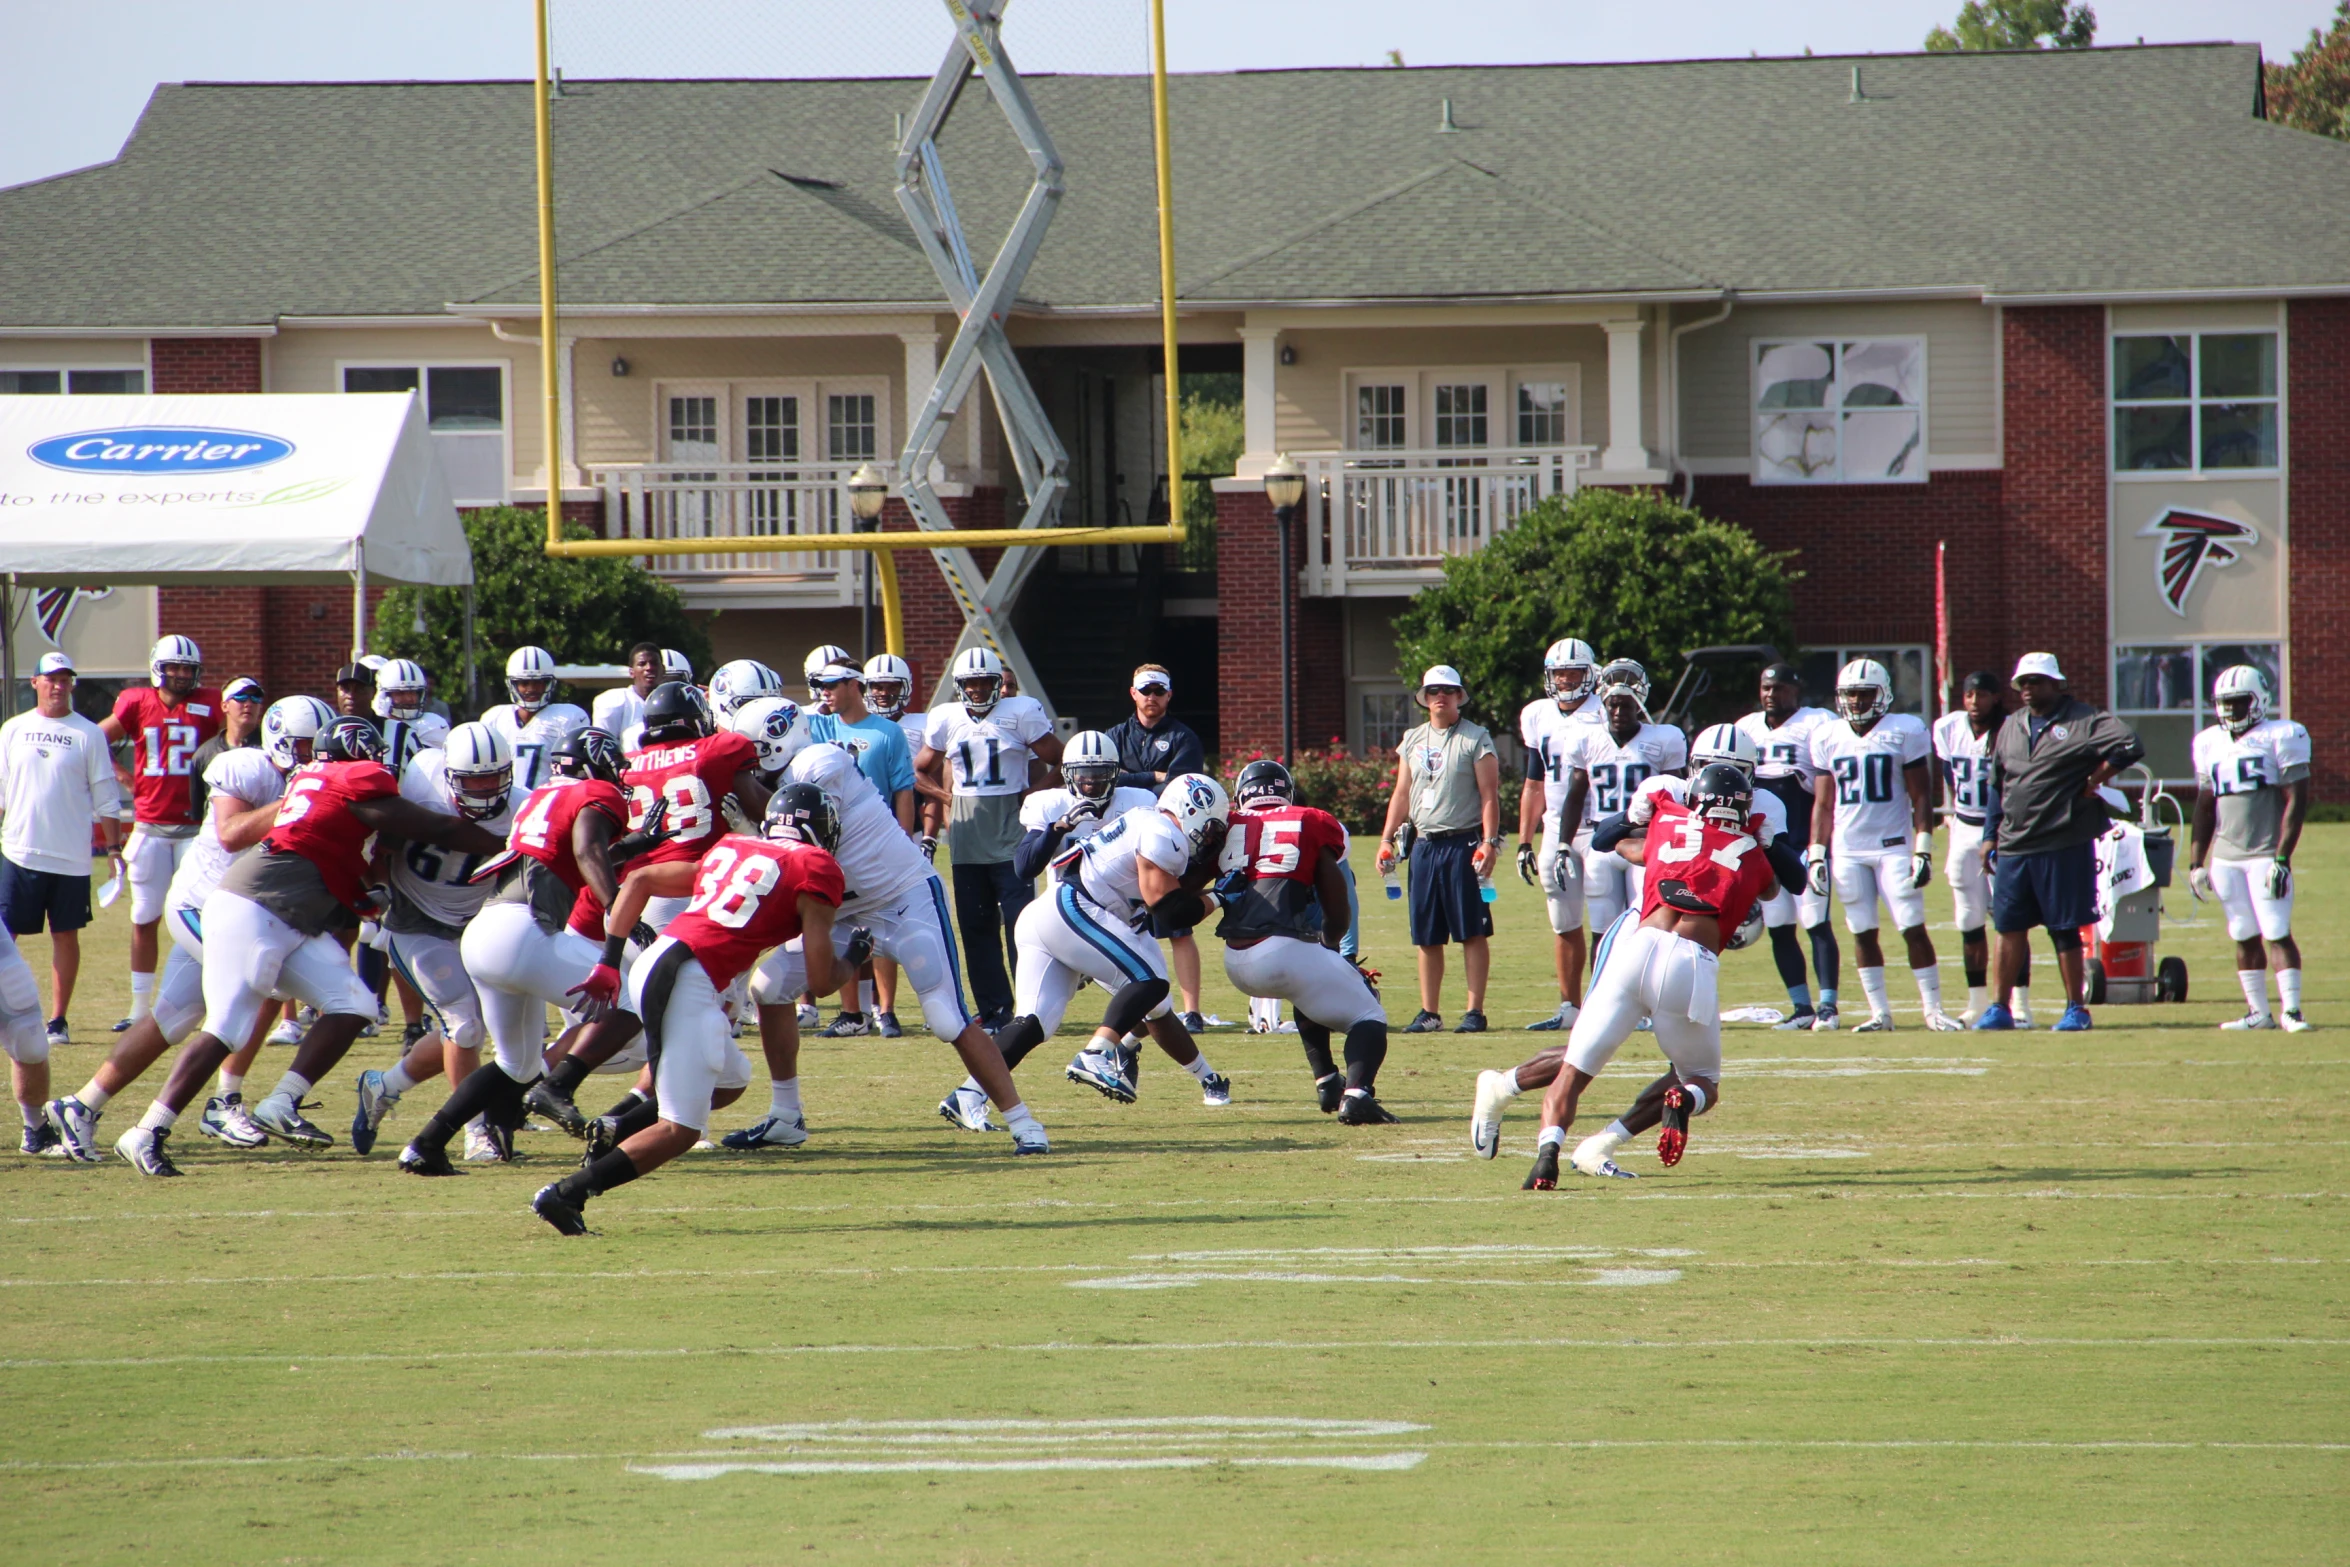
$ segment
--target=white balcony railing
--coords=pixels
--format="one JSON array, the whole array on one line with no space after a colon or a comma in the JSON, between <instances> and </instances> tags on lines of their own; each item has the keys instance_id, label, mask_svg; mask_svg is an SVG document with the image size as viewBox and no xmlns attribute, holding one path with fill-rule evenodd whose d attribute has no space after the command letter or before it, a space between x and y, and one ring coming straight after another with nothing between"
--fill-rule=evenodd
<instances>
[{"instance_id":1,"label":"white balcony railing","mask_svg":"<svg viewBox=\"0 0 2350 1567\"><path fill-rule=\"evenodd\" d=\"M1409 593L1440 579L1444 557L1476 552L1547 495L1576 490L1581 472L1595 464L1595 447L1566 447L1304 452L1293 454L1309 477L1302 518L1301 592L1309 596Z\"/></svg>"},{"instance_id":2,"label":"white balcony railing","mask_svg":"<svg viewBox=\"0 0 2350 1567\"><path fill-rule=\"evenodd\" d=\"M689 463L597 465L588 470L590 480L603 494L607 535L617 538L668 540L738 536L801 536L850 532L852 515L845 485L854 465ZM808 604L856 604L859 599L858 552L825 550L782 552L749 551L646 558L649 568L687 588L714 588L730 579L757 579L742 585L762 595Z\"/></svg>"}]
</instances>

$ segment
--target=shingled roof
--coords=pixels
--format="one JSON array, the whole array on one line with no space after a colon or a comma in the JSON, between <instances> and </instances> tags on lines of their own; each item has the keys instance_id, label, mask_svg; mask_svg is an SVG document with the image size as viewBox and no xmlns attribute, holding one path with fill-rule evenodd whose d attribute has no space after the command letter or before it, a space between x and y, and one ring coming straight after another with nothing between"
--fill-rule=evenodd
<instances>
[{"instance_id":1,"label":"shingled roof","mask_svg":"<svg viewBox=\"0 0 2350 1567\"><path fill-rule=\"evenodd\" d=\"M2350 290L2350 146L2265 122L2256 46L2217 44L2035 53L1231 73L1173 79L1181 296L1199 305L1897 291L2024 297ZM423 316L536 302L530 93L525 83L163 85L115 162L0 192L0 327L263 327L285 316ZM891 195L891 128L922 84L875 80L570 82L554 107L564 306L930 306L940 295ZM1030 88L1067 165L1067 195L1022 297L1029 310L1149 309L1157 293L1148 83L1133 77L1038 76ZM998 116L972 94L943 145L956 202L983 257L1025 190L1028 169Z\"/></svg>"}]
</instances>

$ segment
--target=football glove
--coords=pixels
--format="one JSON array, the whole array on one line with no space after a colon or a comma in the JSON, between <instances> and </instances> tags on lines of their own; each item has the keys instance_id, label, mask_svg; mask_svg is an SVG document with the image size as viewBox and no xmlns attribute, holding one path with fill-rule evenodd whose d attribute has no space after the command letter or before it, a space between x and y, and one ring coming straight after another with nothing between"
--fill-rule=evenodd
<instances>
[{"instance_id":1,"label":"football glove","mask_svg":"<svg viewBox=\"0 0 2350 1567\"><path fill-rule=\"evenodd\" d=\"M1080 822L1101 819L1107 802L1101 799L1078 796L1071 803L1061 819L1060 825L1064 831Z\"/></svg>"},{"instance_id":2,"label":"football glove","mask_svg":"<svg viewBox=\"0 0 2350 1567\"><path fill-rule=\"evenodd\" d=\"M2189 874L2189 882L2191 893L2197 901L2209 901L2214 895L2211 875L2208 867L2199 865L2192 868Z\"/></svg>"},{"instance_id":3,"label":"football glove","mask_svg":"<svg viewBox=\"0 0 2350 1567\"><path fill-rule=\"evenodd\" d=\"M1213 890L1221 902L1229 903L1243 892L1249 883L1249 872L1244 868L1227 871L1214 882Z\"/></svg>"},{"instance_id":4,"label":"football glove","mask_svg":"<svg viewBox=\"0 0 2350 1567\"><path fill-rule=\"evenodd\" d=\"M380 923L392 906L392 893L388 887L381 885L373 885L363 888L358 909L364 922Z\"/></svg>"},{"instance_id":5,"label":"football glove","mask_svg":"<svg viewBox=\"0 0 2350 1567\"><path fill-rule=\"evenodd\" d=\"M925 833L917 839L917 846L926 861L934 861L940 842L936 835Z\"/></svg>"},{"instance_id":6,"label":"football glove","mask_svg":"<svg viewBox=\"0 0 2350 1567\"><path fill-rule=\"evenodd\" d=\"M1551 875L1552 887L1563 893L1571 892L1581 876L1581 861L1571 847L1562 847L1553 864Z\"/></svg>"},{"instance_id":7,"label":"football glove","mask_svg":"<svg viewBox=\"0 0 2350 1567\"><path fill-rule=\"evenodd\" d=\"M2272 901L2281 900L2290 894L2292 882L2292 876L2290 864L2280 857L2272 860L2268 873L2266 895Z\"/></svg>"},{"instance_id":8,"label":"football glove","mask_svg":"<svg viewBox=\"0 0 2350 1567\"><path fill-rule=\"evenodd\" d=\"M1826 896L1832 888L1827 856L1829 852L1824 845L1813 844L1806 849L1807 883L1811 892L1818 896Z\"/></svg>"},{"instance_id":9,"label":"football glove","mask_svg":"<svg viewBox=\"0 0 2350 1567\"><path fill-rule=\"evenodd\" d=\"M759 836L759 827L746 812L735 794L730 792L719 800L719 809L731 832L739 835Z\"/></svg>"},{"instance_id":10,"label":"football glove","mask_svg":"<svg viewBox=\"0 0 2350 1567\"><path fill-rule=\"evenodd\" d=\"M1523 881L1530 886L1538 885L1536 869L1538 855L1536 845L1522 841L1516 853L1516 862L1518 873Z\"/></svg>"},{"instance_id":11,"label":"football glove","mask_svg":"<svg viewBox=\"0 0 2350 1567\"><path fill-rule=\"evenodd\" d=\"M611 965L599 962L583 982L566 993L579 999L573 1010L589 1022L601 1020L617 1009L620 994L621 978L619 971Z\"/></svg>"},{"instance_id":12,"label":"football glove","mask_svg":"<svg viewBox=\"0 0 2350 1567\"><path fill-rule=\"evenodd\" d=\"M1913 855L1913 890L1926 888L1931 883L1933 867L1931 851L1921 850Z\"/></svg>"},{"instance_id":13,"label":"football glove","mask_svg":"<svg viewBox=\"0 0 2350 1567\"><path fill-rule=\"evenodd\" d=\"M1374 993L1378 992L1382 975L1380 970L1366 965L1359 956L1349 960L1357 969Z\"/></svg>"},{"instance_id":14,"label":"football glove","mask_svg":"<svg viewBox=\"0 0 2350 1567\"><path fill-rule=\"evenodd\" d=\"M658 938L658 932L647 922L640 920L635 925L630 936L631 943L641 950L650 947Z\"/></svg>"},{"instance_id":15,"label":"football glove","mask_svg":"<svg viewBox=\"0 0 2350 1567\"><path fill-rule=\"evenodd\" d=\"M852 968L860 969L871 959L874 949L874 943L871 931L863 927L852 927L842 954L842 961Z\"/></svg>"}]
</instances>

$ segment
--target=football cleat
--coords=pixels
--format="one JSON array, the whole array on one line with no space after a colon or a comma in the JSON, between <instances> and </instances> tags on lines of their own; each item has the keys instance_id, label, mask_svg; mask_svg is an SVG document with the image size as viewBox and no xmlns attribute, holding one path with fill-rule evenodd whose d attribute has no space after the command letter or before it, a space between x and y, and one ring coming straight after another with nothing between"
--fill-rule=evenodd
<instances>
[{"instance_id":1,"label":"football cleat","mask_svg":"<svg viewBox=\"0 0 2350 1567\"><path fill-rule=\"evenodd\" d=\"M1686 1151L1690 1118L1689 1095L1683 1086L1677 1083L1666 1089L1663 1099L1657 1147L1660 1165L1670 1168L1678 1164Z\"/></svg>"},{"instance_id":2,"label":"football cleat","mask_svg":"<svg viewBox=\"0 0 2350 1567\"><path fill-rule=\"evenodd\" d=\"M115 1143L116 1152L141 1173L153 1177L176 1177L183 1174L168 1156L165 1146L170 1134L169 1129L134 1126L125 1132Z\"/></svg>"},{"instance_id":3,"label":"football cleat","mask_svg":"<svg viewBox=\"0 0 2350 1567\"><path fill-rule=\"evenodd\" d=\"M1554 1014L1550 1017L1526 1026L1526 1031L1570 1031L1579 1015L1579 1008L1576 1003L1562 1001Z\"/></svg>"},{"instance_id":4,"label":"football cleat","mask_svg":"<svg viewBox=\"0 0 2350 1567\"><path fill-rule=\"evenodd\" d=\"M797 1007L796 1018L798 1027L804 1030L814 1030L822 1024L821 1012L813 1003L802 1003Z\"/></svg>"},{"instance_id":5,"label":"football cleat","mask_svg":"<svg viewBox=\"0 0 2350 1567\"><path fill-rule=\"evenodd\" d=\"M23 1127L20 1151L29 1156L65 1157L63 1136L44 1119Z\"/></svg>"},{"instance_id":6,"label":"football cleat","mask_svg":"<svg viewBox=\"0 0 2350 1567\"><path fill-rule=\"evenodd\" d=\"M595 1118L588 1123L584 1149L580 1161L580 1168L586 1168L604 1154L619 1146L621 1141L619 1120L608 1115Z\"/></svg>"},{"instance_id":7,"label":"football cleat","mask_svg":"<svg viewBox=\"0 0 2350 1567\"><path fill-rule=\"evenodd\" d=\"M301 1149L319 1151L333 1146L333 1138L301 1115L302 1106L286 1095L273 1093L253 1108L252 1117L263 1130Z\"/></svg>"},{"instance_id":8,"label":"football cleat","mask_svg":"<svg viewBox=\"0 0 2350 1567\"><path fill-rule=\"evenodd\" d=\"M1987 1006L1972 1025L1973 1031L2011 1031L2015 1026L2011 1012L2005 1004L1995 1002Z\"/></svg>"},{"instance_id":9,"label":"football cleat","mask_svg":"<svg viewBox=\"0 0 2350 1567\"><path fill-rule=\"evenodd\" d=\"M1577 1173L1590 1177L1618 1179L1638 1179L1638 1175L1617 1165L1612 1158L1610 1149L1604 1146L1608 1135L1601 1133L1581 1141L1570 1156L1570 1164Z\"/></svg>"},{"instance_id":10,"label":"football cleat","mask_svg":"<svg viewBox=\"0 0 2350 1567\"><path fill-rule=\"evenodd\" d=\"M875 1019L879 1036L889 1038L903 1038L906 1032L893 1011L878 1011Z\"/></svg>"},{"instance_id":11,"label":"football cleat","mask_svg":"<svg viewBox=\"0 0 2350 1567\"><path fill-rule=\"evenodd\" d=\"M821 1030L820 1038L836 1038L863 1037L873 1031L862 1013L844 1011L837 1016L833 1023Z\"/></svg>"},{"instance_id":12,"label":"football cleat","mask_svg":"<svg viewBox=\"0 0 2350 1567\"><path fill-rule=\"evenodd\" d=\"M422 1177L453 1177L461 1173L448 1158L444 1147L428 1147L412 1142L404 1148L397 1158L397 1168L404 1173Z\"/></svg>"},{"instance_id":13,"label":"football cleat","mask_svg":"<svg viewBox=\"0 0 2350 1567\"><path fill-rule=\"evenodd\" d=\"M507 1162L511 1157L511 1144L500 1139L496 1129L482 1119L467 1125L464 1155L465 1162L474 1163Z\"/></svg>"},{"instance_id":14,"label":"football cleat","mask_svg":"<svg viewBox=\"0 0 2350 1567\"><path fill-rule=\"evenodd\" d=\"M402 1036L402 1050L403 1056L432 1030L423 1020L404 1024Z\"/></svg>"},{"instance_id":15,"label":"football cleat","mask_svg":"<svg viewBox=\"0 0 2350 1567\"><path fill-rule=\"evenodd\" d=\"M75 1097L49 1100L44 1107L44 1117L60 1135L65 1156L77 1162L94 1163L101 1162L103 1155L95 1138L98 1116Z\"/></svg>"},{"instance_id":16,"label":"football cleat","mask_svg":"<svg viewBox=\"0 0 2350 1567\"><path fill-rule=\"evenodd\" d=\"M242 1101L241 1094L228 1094L210 1098L199 1120L198 1131L235 1148L248 1150L265 1146L269 1140L268 1133L256 1123Z\"/></svg>"},{"instance_id":17,"label":"football cleat","mask_svg":"<svg viewBox=\"0 0 2350 1567\"><path fill-rule=\"evenodd\" d=\"M126 1032L135 1025L136 1019L126 1016L111 1026L111 1031L118 1034Z\"/></svg>"},{"instance_id":18,"label":"football cleat","mask_svg":"<svg viewBox=\"0 0 2350 1567\"><path fill-rule=\"evenodd\" d=\"M1559 1144L1543 1143L1538 1147L1533 1164L1521 1187L1522 1190L1543 1191L1555 1190L1558 1182Z\"/></svg>"},{"instance_id":19,"label":"football cleat","mask_svg":"<svg viewBox=\"0 0 2350 1567\"><path fill-rule=\"evenodd\" d=\"M1812 1025L1814 1031L1832 1032L1837 1030L1839 1013L1837 1006L1832 1002L1823 1002L1815 1009Z\"/></svg>"},{"instance_id":20,"label":"football cleat","mask_svg":"<svg viewBox=\"0 0 2350 1567\"><path fill-rule=\"evenodd\" d=\"M1352 1126L1387 1124L1399 1124L1399 1118L1378 1101L1372 1091L1363 1089L1348 1089L1344 1096L1336 1118L1340 1124Z\"/></svg>"},{"instance_id":21,"label":"football cleat","mask_svg":"<svg viewBox=\"0 0 2350 1567\"><path fill-rule=\"evenodd\" d=\"M306 1030L290 1015L282 1018L266 1036L265 1043L272 1046L290 1046L299 1045Z\"/></svg>"},{"instance_id":22,"label":"football cleat","mask_svg":"<svg viewBox=\"0 0 2350 1567\"><path fill-rule=\"evenodd\" d=\"M587 1133L587 1119L573 1100L566 1096L544 1076L532 1081L524 1093L523 1104L526 1111L545 1119L576 1139L583 1139Z\"/></svg>"},{"instance_id":23,"label":"football cleat","mask_svg":"<svg viewBox=\"0 0 2350 1567\"><path fill-rule=\"evenodd\" d=\"M1455 1027L1454 1032L1474 1033L1487 1031L1488 1025L1486 1017L1482 1011L1468 1010L1461 1014L1460 1020Z\"/></svg>"},{"instance_id":24,"label":"football cleat","mask_svg":"<svg viewBox=\"0 0 2350 1567\"><path fill-rule=\"evenodd\" d=\"M1408 1033L1425 1033L1442 1031L1443 1026L1440 1015L1423 1008L1402 1031Z\"/></svg>"},{"instance_id":25,"label":"football cleat","mask_svg":"<svg viewBox=\"0 0 2350 1567\"><path fill-rule=\"evenodd\" d=\"M2066 1032L2089 1031L2093 1026L2091 1014L2085 1005L2074 1003L2068 1005L2060 1019L2054 1026L2054 1031Z\"/></svg>"},{"instance_id":26,"label":"football cleat","mask_svg":"<svg viewBox=\"0 0 2350 1567\"><path fill-rule=\"evenodd\" d=\"M1136 1094L1133 1084L1128 1080L1116 1055L1087 1048L1079 1052L1067 1066L1066 1075L1070 1081L1093 1087L1114 1102L1124 1104L1135 1103Z\"/></svg>"},{"instance_id":27,"label":"football cleat","mask_svg":"<svg viewBox=\"0 0 2350 1567\"><path fill-rule=\"evenodd\" d=\"M398 1100L398 1095L388 1093L384 1088L384 1073L371 1069L361 1072L357 1082L355 1096L356 1106L351 1128L351 1145L354 1152L363 1156L369 1154L376 1142L378 1129Z\"/></svg>"},{"instance_id":28,"label":"football cleat","mask_svg":"<svg viewBox=\"0 0 2350 1567\"><path fill-rule=\"evenodd\" d=\"M1498 1154L1500 1130L1505 1107L1514 1094L1514 1073L1485 1070L1478 1073L1470 1130L1473 1151L1480 1157L1490 1159Z\"/></svg>"},{"instance_id":29,"label":"football cleat","mask_svg":"<svg viewBox=\"0 0 2350 1567\"><path fill-rule=\"evenodd\" d=\"M1325 1114L1334 1114L1341 1104L1345 1085L1343 1073L1334 1072L1317 1080L1315 1084L1319 1111Z\"/></svg>"},{"instance_id":30,"label":"football cleat","mask_svg":"<svg viewBox=\"0 0 2350 1567\"><path fill-rule=\"evenodd\" d=\"M2272 1013L2251 1013L2218 1025L2224 1031L2275 1030L2280 1026Z\"/></svg>"},{"instance_id":31,"label":"football cleat","mask_svg":"<svg viewBox=\"0 0 2350 1567\"><path fill-rule=\"evenodd\" d=\"M1854 1027L1853 1033L1894 1032L1894 1020L1889 1012L1873 1013L1864 1021Z\"/></svg>"},{"instance_id":32,"label":"football cleat","mask_svg":"<svg viewBox=\"0 0 2350 1567\"><path fill-rule=\"evenodd\" d=\"M1816 1014L1809 1006L1796 1009L1789 1017L1771 1027L1776 1031L1811 1030L1814 1026Z\"/></svg>"},{"instance_id":33,"label":"football cleat","mask_svg":"<svg viewBox=\"0 0 2350 1567\"><path fill-rule=\"evenodd\" d=\"M765 1147L795 1147L807 1142L808 1136L803 1117L796 1116L787 1121L779 1117L771 1115L748 1127L729 1132L720 1140L720 1146L730 1150L747 1151Z\"/></svg>"},{"instance_id":34,"label":"football cleat","mask_svg":"<svg viewBox=\"0 0 2350 1567\"><path fill-rule=\"evenodd\" d=\"M592 1233L585 1223L583 1209L571 1203L560 1193L556 1184L549 1184L535 1195L531 1205L532 1211L560 1234L573 1237L586 1236Z\"/></svg>"},{"instance_id":35,"label":"football cleat","mask_svg":"<svg viewBox=\"0 0 2350 1567\"><path fill-rule=\"evenodd\" d=\"M1017 1156L1048 1154L1050 1150L1049 1140L1042 1124L1032 1117L1013 1131L1013 1154Z\"/></svg>"},{"instance_id":36,"label":"football cleat","mask_svg":"<svg viewBox=\"0 0 2350 1567\"><path fill-rule=\"evenodd\" d=\"M999 1129L989 1119L989 1101L984 1091L967 1084L956 1087L939 1106L940 1115L961 1130L977 1133L991 1132Z\"/></svg>"},{"instance_id":37,"label":"football cleat","mask_svg":"<svg viewBox=\"0 0 2350 1567\"><path fill-rule=\"evenodd\" d=\"M1210 1025L1205 1016L1197 1011L1188 1011L1180 1014L1179 1019L1186 1030L1195 1036L1206 1032Z\"/></svg>"},{"instance_id":38,"label":"football cleat","mask_svg":"<svg viewBox=\"0 0 2350 1567\"><path fill-rule=\"evenodd\" d=\"M45 1029L46 1042L52 1047L68 1046L72 1043L66 1018L59 1017L49 1021Z\"/></svg>"},{"instance_id":39,"label":"football cleat","mask_svg":"<svg viewBox=\"0 0 2350 1567\"><path fill-rule=\"evenodd\" d=\"M2293 1032L2305 1032L2314 1028L2314 1024L2305 1019L2300 1010L2290 1010L2283 1013L2281 1019L2281 1026L2284 1031Z\"/></svg>"},{"instance_id":40,"label":"football cleat","mask_svg":"<svg viewBox=\"0 0 2350 1567\"><path fill-rule=\"evenodd\" d=\"M1203 1102L1206 1106L1215 1107L1228 1106L1231 1102L1231 1085L1229 1079L1223 1075L1211 1071L1202 1081Z\"/></svg>"},{"instance_id":41,"label":"football cleat","mask_svg":"<svg viewBox=\"0 0 2350 1567\"><path fill-rule=\"evenodd\" d=\"M1958 1019L1950 1017L1946 1012L1932 1011L1925 1014L1925 1024L1930 1032L1951 1032L1964 1031L1967 1026Z\"/></svg>"}]
</instances>

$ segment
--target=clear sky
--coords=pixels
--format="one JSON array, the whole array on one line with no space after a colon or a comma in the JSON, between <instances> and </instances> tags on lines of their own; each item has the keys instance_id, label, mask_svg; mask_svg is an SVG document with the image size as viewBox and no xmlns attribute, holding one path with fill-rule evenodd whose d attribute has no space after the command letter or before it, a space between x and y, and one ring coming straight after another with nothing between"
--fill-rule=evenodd
<instances>
[{"instance_id":1,"label":"clear sky","mask_svg":"<svg viewBox=\"0 0 2350 1567\"><path fill-rule=\"evenodd\" d=\"M530 0L0 0L0 186L112 158L157 82L519 77L531 70ZM1801 5L1705 0L1442 0L1168 0L1170 61L1177 70L1381 63L1392 49L1414 64L1629 60L1765 54L1898 52L1917 48L1928 28L1953 16L1959 0L1811 0ZM573 76L927 74L939 60L947 24L935 0L554 0L557 61ZM2261 43L2270 59L2286 58L2333 11L2329 0L2096 0L2100 43L2232 40ZM1025 69L1133 70L1147 67L1146 0L1015 0L1006 13L1007 46Z\"/></svg>"}]
</instances>

